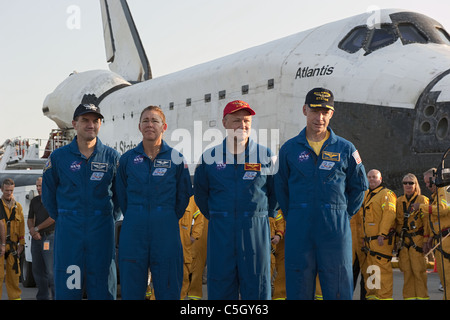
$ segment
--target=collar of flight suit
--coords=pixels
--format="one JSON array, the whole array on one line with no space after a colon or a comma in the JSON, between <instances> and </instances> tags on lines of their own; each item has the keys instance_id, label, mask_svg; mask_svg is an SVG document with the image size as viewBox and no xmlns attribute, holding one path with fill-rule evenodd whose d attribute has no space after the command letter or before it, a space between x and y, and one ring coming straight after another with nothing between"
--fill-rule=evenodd
<instances>
[{"instance_id":1,"label":"collar of flight suit","mask_svg":"<svg viewBox=\"0 0 450 320\"><path fill-rule=\"evenodd\" d=\"M148 157L144 150L143 143L142 141L136 146L135 151L138 153L143 155L148 158ZM168 144L163 140L162 141L160 150L158 154L161 154L169 150L170 150L170 148Z\"/></svg>"},{"instance_id":2,"label":"collar of flight suit","mask_svg":"<svg viewBox=\"0 0 450 320\"><path fill-rule=\"evenodd\" d=\"M75 137L71 143L69 145L69 150L73 153L78 155L82 157L86 157L83 155L82 155L78 147L77 140L77 136L75 136ZM100 139L97 136L96 140L96 144L94 148L94 150L91 156L91 157L104 148L104 146Z\"/></svg>"},{"instance_id":3,"label":"collar of flight suit","mask_svg":"<svg viewBox=\"0 0 450 320\"><path fill-rule=\"evenodd\" d=\"M296 141L300 144L307 146L309 148L311 148L307 140L306 135L306 126L299 134L297 137ZM324 142L324 145L328 144L332 144L336 142L337 141L337 137L333 130L329 127L327 127L328 132L329 130L330 135L328 139Z\"/></svg>"},{"instance_id":4,"label":"collar of flight suit","mask_svg":"<svg viewBox=\"0 0 450 320\"><path fill-rule=\"evenodd\" d=\"M257 145L255 142L255 141L250 138L248 138L248 142L246 147L245 150L246 154L249 154L257 151ZM221 145L223 153L229 153L234 155L233 153L229 152L228 151L226 147L227 146L226 144L227 138L225 138L222 143Z\"/></svg>"}]
</instances>

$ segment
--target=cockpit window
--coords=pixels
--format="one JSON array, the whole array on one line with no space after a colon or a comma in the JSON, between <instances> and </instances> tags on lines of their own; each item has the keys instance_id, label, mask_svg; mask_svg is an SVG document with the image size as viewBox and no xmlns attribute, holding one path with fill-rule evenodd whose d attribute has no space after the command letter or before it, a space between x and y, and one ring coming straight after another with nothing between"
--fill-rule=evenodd
<instances>
[{"instance_id":1,"label":"cockpit window","mask_svg":"<svg viewBox=\"0 0 450 320\"><path fill-rule=\"evenodd\" d=\"M375 51L390 45L396 42L400 38L403 45L413 44L417 43L424 44L430 43L450 45L450 37L442 25L430 18L422 14L411 12L398 12L389 15L392 23L383 23L379 26L369 29L367 25L361 25L354 28L340 41L338 47L343 50L350 53L355 53L362 49L365 51L364 55L367 55Z\"/></svg>"},{"instance_id":2,"label":"cockpit window","mask_svg":"<svg viewBox=\"0 0 450 320\"><path fill-rule=\"evenodd\" d=\"M363 26L359 27L357 27L354 29L345 37L344 38L339 45L339 49L340 48L350 53L354 53L356 52L363 47L365 41L367 37L368 31L367 27Z\"/></svg>"},{"instance_id":3,"label":"cockpit window","mask_svg":"<svg viewBox=\"0 0 450 320\"><path fill-rule=\"evenodd\" d=\"M445 29L439 28L437 28L438 33L444 43L450 45L450 37L448 33L447 33Z\"/></svg>"},{"instance_id":4,"label":"cockpit window","mask_svg":"<svg viewBox=\"0 0 450 320\"><path fill-rule=\"evenodd\" d=\"M372 52L383 47L385 47L395 42L397 38L392 29L392 25L384 25L379 28L375 28L372 32L372 36L371 36L369 45L368 46L368 51Z\"/></svg>"},{"instance_id":5,"label":"cockpit window","mask_svg":"<svg viewBox=\"0 0 450 320\"><path fill-rule=\"evenodd\" d=\"M414 25L410 23L402 23L398 25L398 29L403 43L405 44L412 43L426 43L428 42L428 38Z\"/></svg>"}]
</instances>

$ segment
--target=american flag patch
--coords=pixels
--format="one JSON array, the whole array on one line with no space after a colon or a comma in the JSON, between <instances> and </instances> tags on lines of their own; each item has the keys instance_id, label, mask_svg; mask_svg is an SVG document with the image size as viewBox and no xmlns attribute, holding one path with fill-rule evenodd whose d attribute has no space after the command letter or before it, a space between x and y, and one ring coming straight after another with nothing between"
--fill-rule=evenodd
<instances>
[{"instance_id":1,"label":"american flag patch","mask_svg":"<svg viewBox=\"0 0 450 320\"><path fill-rule=\"evenodd\" d=\"M358 164L362 163L361 157L360 156L358 150L354 150L356 151L352 153L352 155L356 162Z\"/></svg>"}]
</instances>

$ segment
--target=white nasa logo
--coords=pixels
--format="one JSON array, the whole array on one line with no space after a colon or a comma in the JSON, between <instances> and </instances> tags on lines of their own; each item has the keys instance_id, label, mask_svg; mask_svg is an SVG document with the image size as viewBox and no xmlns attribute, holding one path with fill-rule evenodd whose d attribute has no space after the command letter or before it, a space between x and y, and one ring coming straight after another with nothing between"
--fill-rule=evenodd
<instances>
[{"instance_id":1,"label":"white nasa logo","mask_svg":"<svg viewBox=\"0 0 450 320\"><path fill-rule=\"evenodd\" d=\"M304 151L298 156L298 161L301 162L308 160L310 156L310 152Z\"/></svg>"},{"instance_id":2,"label":"white nasa logo","mask_svg":"<svg viewBox=\"0 0 450 320\"><path fill-rule=\"evenodd\" d=\"M133 160L133 162L135 165L138 164L143 163L144 159L145 158L141 155L136 156Z\"/></svg>"},{"instance_id":3,"label":"white nasa logo","mask_svg":"<svg viewBox=\"0 0 450 320\"><path fill-rule=\"evenodd\" d=\"M219 170L224 170L226 168L226 164L222 162L220 162L216 164L216 169Z\"/></svg>"},{"instance_id":4,"label":"white nasa logo","mask_svg":"<svg viewBox=\"0 0 450 320\"><path fill-rule=\"evenodd\" d=\"M81 160L80 162L75 161L70 165L70 169L72 172L79 171L81 168L81 162L82 164Z\"/></svg>"}]
</instances>

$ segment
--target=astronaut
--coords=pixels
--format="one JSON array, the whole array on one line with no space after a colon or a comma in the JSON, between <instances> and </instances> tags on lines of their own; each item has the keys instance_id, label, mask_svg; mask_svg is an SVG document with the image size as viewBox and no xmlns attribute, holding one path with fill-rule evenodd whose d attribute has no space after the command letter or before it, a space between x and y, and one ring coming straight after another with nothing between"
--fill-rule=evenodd
<instances>
[{"instance_id":1,"label":"astronaut","mask_svg":"<svg viewBox=\"0 0 450 320\"><path fill-rule=\"evenodd\" d=\"M303 113L306 117L306 127L295 137L289 140L281 147L279 155L279 168L275 180L277 198L286 221L285 252L286 287L287 299L314 299L316 277L318 273L324 299L353 299L352 242L349 220L358 210L362 202L367 185L363 164L358 152L352 143L336 135L328 126L330 120L334 112L334 99L331 91L324 88L314 88L307 94L303 108Z\"/></svg>"},{"instance_id":2,"label":"astronaut","mask_svg":"<svg viewBox=\"0 0 450 320\"><path fill-rule=\"evenodd\" d=\"M55 285L55 299L62 300L82 299L82 290L84 282L88 299L111 300L116 298L117 287L114 240L114 222L120 215L120 210L114 192L115 177L120 154L110 147L103 145L97 135L101 126L102 115L94 99L85 103L83 102L75 110L72 123L77 135L70 144L53 151L44 168L42 191L42 201L49 214L55 221L54 269Z\"/></svg>"},{"instance_id":3,"label":"astronaut","mask_svg":"<svg viewBox=\"0 0 450 320\"><path fill-rule=\"evenodd\" d=\"M270 233L269 216L275 217L278 206L274 195L273 173L274 167L270 150L249 139L252 117L255 113L245 101L236 100L227 104L223 113L223 124L229 134L222 143L204 152L194 174L194 190L195 200L202 214L209 220L208 227L207 262L208 271L207 278L208 299L237 300L267 300L271 299L270 268Z\"/></svg>"},{"instance_id":4,"label":"astronaut","mask_svg":"<svg viewBox=\"0 0 450 320\"><path fill-rule=\"evenodd\" d=\"M149 106L142 111L139 123L139 128L144 139L136 147L123 154L119 163L117 182L117 192L120 205L124 218L120 233L119 248L119 264L122 300L145 300L149 268L151 273L155 296L156 300L179 300L183 278L183 251L180 238L179 221L183 215L192 195L192 186L189 172L182 156L162 139L163 134L167 127L164 114L159 107Z\"/></svg>"}]
</instances>

